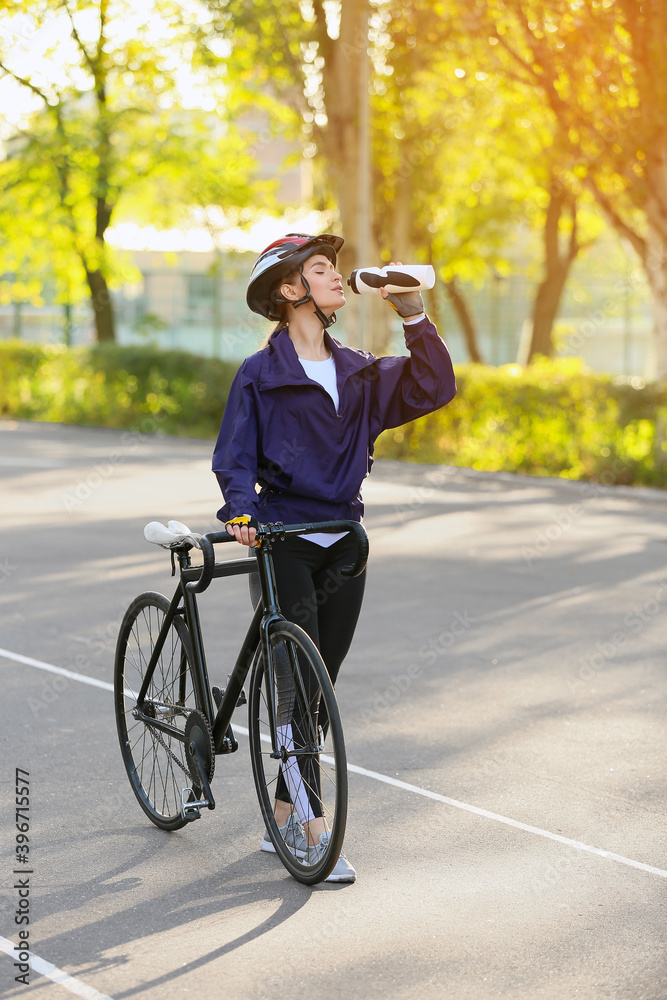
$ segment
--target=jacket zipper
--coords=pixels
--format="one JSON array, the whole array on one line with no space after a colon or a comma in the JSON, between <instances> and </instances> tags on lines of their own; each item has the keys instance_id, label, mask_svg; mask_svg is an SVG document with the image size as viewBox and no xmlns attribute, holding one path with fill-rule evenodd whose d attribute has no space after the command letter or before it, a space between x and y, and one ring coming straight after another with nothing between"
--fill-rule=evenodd
<instances>
[{"instance_id":1,"label":"jacket zipper","mask_svg":"<svg viewBox=\"0 0 667 1000\"><path fill-rule=\"evenodd\" d=\"M339 419L341 419L341 414L337 411L332 398L325 388L318 383L313 380L309 380L308 384L316 386L319 390L323 392L331 405L334 406L335 416ZM339 405L340 403L340 394L339 396Z\"/></svg>"}]
</instances>

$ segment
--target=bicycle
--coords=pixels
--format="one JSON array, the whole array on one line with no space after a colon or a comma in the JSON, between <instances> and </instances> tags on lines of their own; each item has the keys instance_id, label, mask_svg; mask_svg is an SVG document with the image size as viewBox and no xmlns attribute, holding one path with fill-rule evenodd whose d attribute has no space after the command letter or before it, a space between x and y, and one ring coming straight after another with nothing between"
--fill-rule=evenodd
<instances>
[{"instance_id":1,"label":"bicycle","mask_svg":"<svg viewBox=\"0 0 667 1000\"><path fill-rule=\"evenodd\" d=\"M253 777L264 822L279 858L293 877L308 885L327 878L341 853L347 814L347 771L343 731L333 687L317 647L299 626L284 619L278 604L271 549L285 537L314 532L353 531L357 542L356 563L343 569L343 576L359 576L366 564L369 540L359 522L341 521L294 525L270 524L258 526L255 557L215 562L214 545L235 540L226 530L198 535L179 522L169 521L167 527L155 521L145 527L145 538L171 550L172 577L179 564L179 578L172 601L155 592L142 593L131 603L121 623L115 656L114 677L115 714L122 756L133 791L145 813L156 826L172 832L201 817L202 810L216 808L211 786L217 756L235 752L239 747L230 722L235 708L248 700L248 730ZM260 575L261 597L225 688L210 687L196 596L206 590L213 579L256 572ZM280 773L304 792L314 816L319 812L330 835L325 850L296 851L283 837L274 817L273 804ZM203 566L193 565L190 554L195 546L202 550ZM250 672L249 695L246 699L243 685Z\"/></svg>"}]
</instances>

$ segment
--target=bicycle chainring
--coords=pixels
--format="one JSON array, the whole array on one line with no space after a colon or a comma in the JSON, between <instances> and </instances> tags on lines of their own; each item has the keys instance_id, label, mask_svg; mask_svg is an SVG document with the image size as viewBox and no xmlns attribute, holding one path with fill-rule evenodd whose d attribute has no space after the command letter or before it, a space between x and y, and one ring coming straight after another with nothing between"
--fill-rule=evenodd
<instances>
[{"instance_id":1,"label":"bicycle chainring","mask_svg":"<svg viewBox=\"0 0 667 1000\"><path fill-rule=\"evenodd\" d=\"M207 719L198 710L192 710L189 715L185 725L184 733L185 739L185 754L191 778L195 787L201 788L198 763L194 751L195 746L204 764L205 772L210 783L215 769L215 752L212 731Z\"/></svg>"}]
</instances>

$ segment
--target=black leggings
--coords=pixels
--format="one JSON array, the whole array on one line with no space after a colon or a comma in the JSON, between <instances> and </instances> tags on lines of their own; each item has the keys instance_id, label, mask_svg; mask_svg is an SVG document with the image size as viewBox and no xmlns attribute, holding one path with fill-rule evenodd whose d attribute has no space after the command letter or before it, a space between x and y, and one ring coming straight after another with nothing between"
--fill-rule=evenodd
<instances>
[{"instance_id":1,"label":"black leggings","mask_svg":"<svg viewBox=\"0 0 667 1000\"><path fill-rule=\"evenodd\" d=\"M362 604L366 572L355 578L341 576L340 569L355 562L357 549L355 536L349 534L326 548L301 537L288 538L273 545L272 553L280 608L286 619L300 625L318 647L333 684L351 644ZM291 686L286 675L287 688L279 682L278 725L291 723L296 733L304 727L294 715L294 699L290 696ZM303 775L305 787L316 791L309 796L311 813L321 817L321 807L318 801L319 774ZM292 801L281 771L276 788L276 798L286 802ZM255 607L261 596L257 574L249 577L251 599ZM314 687L311 678L305 678L308 690ZM327 719L320 718L320 723L326 733Z\"/></svg>"}]
</instances>

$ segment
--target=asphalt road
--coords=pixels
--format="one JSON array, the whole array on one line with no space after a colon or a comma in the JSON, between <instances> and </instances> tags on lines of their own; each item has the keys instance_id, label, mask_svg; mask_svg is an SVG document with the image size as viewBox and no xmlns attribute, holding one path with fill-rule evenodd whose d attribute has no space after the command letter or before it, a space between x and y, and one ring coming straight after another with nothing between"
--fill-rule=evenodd
<instances>
[{"instance_id":1,"label":"asphalt road","mask_svg":"<svg viewBox=\"0 0 667 1000\"><path fill-rule=\"evenodd\" d=\"M131 792L120 758L110 692L14 658L22 656L109 683L118 623L129 601L142 590L171 591L168 555L142 540L146 521L176 518L201 531L213 529L219 497L209 463L211 443L55 425L0 423L0 637L2 692L2 916L0 935L12 946L19 941L13 915L22 905L13 872L15 768L30 774L30 985L15 982L13 959L0 951L0 994L8 997L215 998L255 1000L294 996L381 998L663 1000L667 994L664 914L667 862L664 830L666 759L667 494L438 467L377 463L365 490L371 549L365 609L338 687L350 763L377 774L352 773L346 852L359 872L355 885L307 888L290 879L276 858L259 852L261 825L244 737L238 755L218 759L214 787L219 808L176 834L164 834L146 821ZM223 684L251 610L245 577L216 582L200 600L210 674Z\"/></svg>"}]
</instances>

